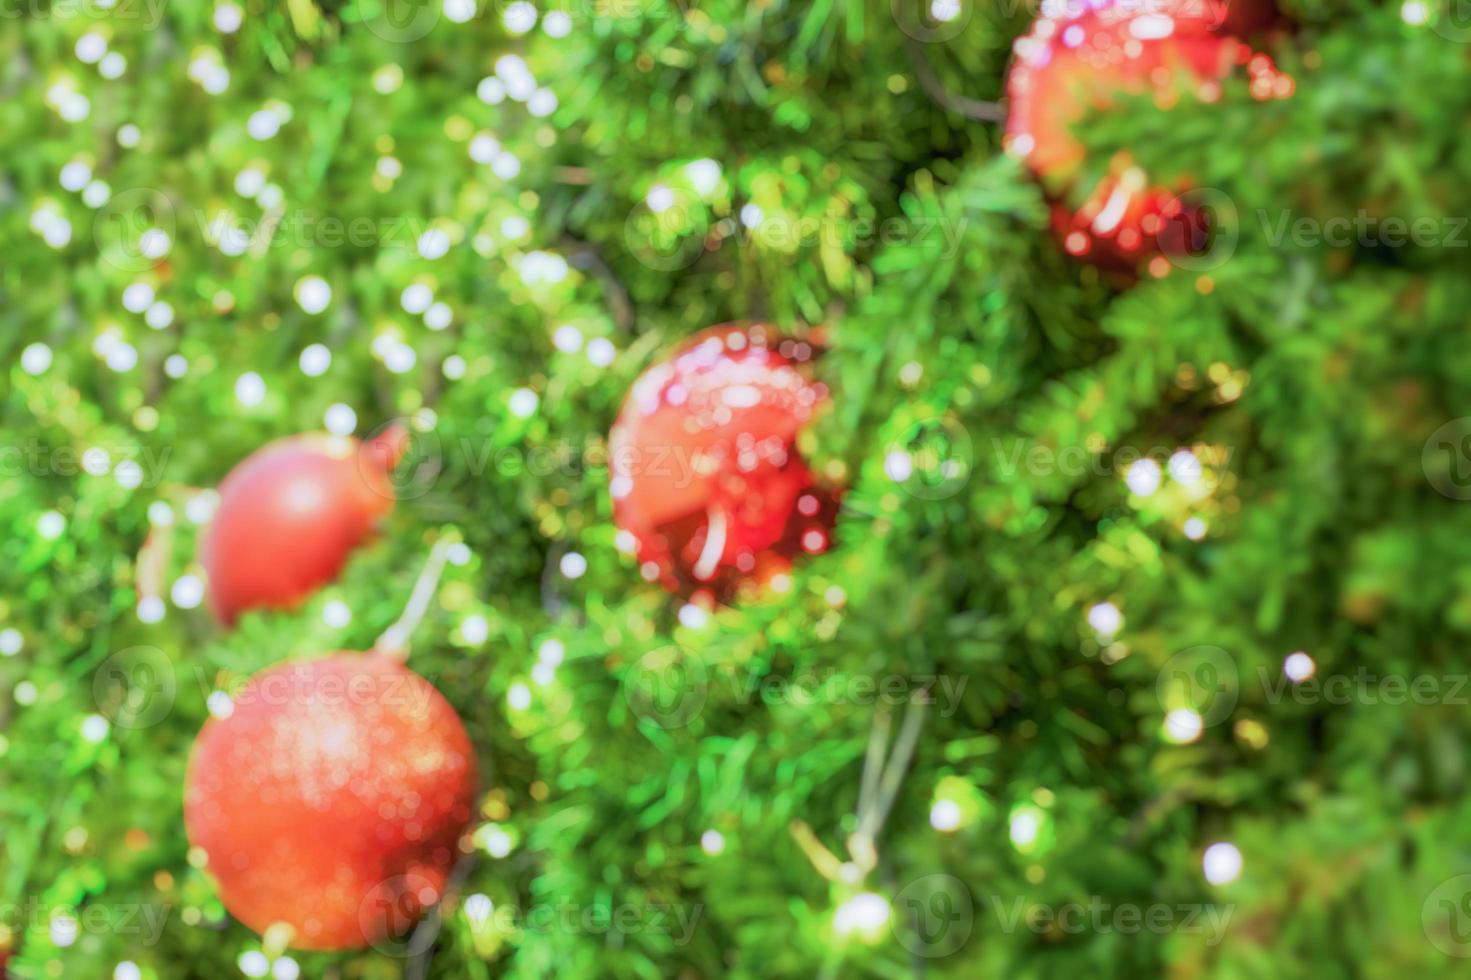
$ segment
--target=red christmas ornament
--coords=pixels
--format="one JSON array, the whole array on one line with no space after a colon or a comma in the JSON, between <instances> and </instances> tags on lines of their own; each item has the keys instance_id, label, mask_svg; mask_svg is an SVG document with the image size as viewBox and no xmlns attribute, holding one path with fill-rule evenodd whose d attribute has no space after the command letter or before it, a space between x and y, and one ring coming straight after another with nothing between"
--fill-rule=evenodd
<instances>
[{"instance_id":1,"label":"red christmas ornament","mask_svg":"<svg viewBox=\"0 0 1471 980\"><path fill-rule=\"evenodd\" d=\"M365 540L381 518L393 508L394 493L389 476L405 445L406 433L395 426L369 442L321 433L290 437L270 443L238 464L221 483L219 508L201 543L200 559L208 575L209 606L223 623L232 624L241 612L257 607L291 608L337 575L353 549Z\"/></svg>"},{"instance_id":2,"label":"red christmas ornament","mask_svg":"<svg viewBox=\"0 0 1471 980\"><path fill-rule=\"evenodd\" d=\"M614 513L616 524L633 538L647 577L659 579L670 590L697 598L728 599L744 581L763 581L788 568L795 553L827 551L837 507L836 494L820 485L797 451L796 437L827 397L826 387L810 380L799 367L813 355L809 344L775 339L764 325L725 325L701 333L642 375L632 388L610 435Z\"/></svg>"},{"instance_id":3,"label":"red christmas ornament","mask_svg":"<svg viewBox=\"0 0 1471 980\"><path fill-rule=\"evenodd\" d=\"M1178 197L1186 188L1155 185L1126 152L1109 162L1105 175L1091 188L1076 188L1086 151L1071 129L1091 112L1109 110L1121 96L1152 95L1157 106L1166 110L1186 94L1207 102L1221 98L1221 81L1237 66L1246 66L1254 99L1287 98L1294 91L1291 77L1279 73L1270 58L1219 32L1230 11L1222 0L1069 0L1060 13L1039 17L1028 34L1017 41L1007 84L1009 107L1003 146L1023 159L1051 194L1083 199L1077 208L1054 205L1053 224L1069 253L1101 264L1132 268L1159 249L1160 238L1174 222L1195 227L1170 234L1176 245L1199 246L1198 222Z\"/></svg>"},{"instance_id":4,"label":"red christmas ornament","mask_svg":"<svg viewBox=\"0 0 1471 980\"><path fill-rule=\"evenodd\" d=\"M325 950L363 946L399 933L440 897L474 810L476 774L472 748L458 714L431 685L390 654L339 652L317 659L278 665L252 677L234 699L230 713L206 721L195 743L186 779L185 818L188 841L205 852L223 904L236 918L260 933L281 922L290 927L290 944L300 949Z\"/></svg>"}]
</instances>

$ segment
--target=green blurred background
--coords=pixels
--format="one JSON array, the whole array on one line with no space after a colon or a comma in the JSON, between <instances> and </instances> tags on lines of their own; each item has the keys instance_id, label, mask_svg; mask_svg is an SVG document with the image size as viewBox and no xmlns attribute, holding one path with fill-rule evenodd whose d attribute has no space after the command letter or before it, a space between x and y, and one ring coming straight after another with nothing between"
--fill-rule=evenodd
<instances>
[{"instance_id":1,"label":"green blurred background","mask_svg":"<svg viewBox=\"0 0 1471 980\"><path fill-rule=\"evenodd\" d=\"M997 127L956 110L1001 96L1012 43L1036 13L1023 3L749 0L373 3L16 0L0 10L0 391L0 943L19 977L1126 977L1465 977L1471 949L1471 862L1466 645L1471 635L1471 313L1471 27L1457 6L1308 0L1283 4L1286 27L1259 41L1297 81L1293 99L1258 104L1230 85L1220 102L1102 113L1085 126L1093 159L1125 146L1161 180L1184 174L1224 196L1230 255L1126 284L1062 254L1040 189L999 147ZM474 856L427 952L291 953L230 921L183 836L180 786L210 694L281 658L365 647L399 614L431 541L449 529L465 541L415 642L414 664L460 711L479 751L485 791ZM781 590L709 614L665 595L616 546L604 459L607 432L631 380L679 339L713 323L750 318L824 337L832 406L801 444L812 463L849 488L831 552L801 563ZM399 507L339 580L294 613L249 615L230 633L208 619L194 547L222 475L270 438L323 427L365 435L398 418L417 433ZM1302 235L1333 220L1433 222L1429 242ZM857 820L875 793L894 802L871 844Z\"/></svg>"}]
</instances>

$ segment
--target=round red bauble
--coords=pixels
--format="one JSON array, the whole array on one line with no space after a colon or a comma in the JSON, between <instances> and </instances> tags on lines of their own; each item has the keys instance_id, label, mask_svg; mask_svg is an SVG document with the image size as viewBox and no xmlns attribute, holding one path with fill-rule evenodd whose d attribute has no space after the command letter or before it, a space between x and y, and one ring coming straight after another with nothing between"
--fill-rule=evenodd
<instances>
[{"instance_id":1,"label":"round red bauble","mask_svg":"<svg viewBox=\"0 0 1471 980\"><path fill-rule=\"evenodd\" d=\"M284 923L292 946L313 951L359 947L395 935L440 897L474 810L476 771L471 743L456 712L431 685L390 654L339 652L316 659L278 665L250 678L225 712L220 711L203 726L194 746L186 778L185 819L188 841L205 852L223 904L237 918L258 933Z\"/></svg>"},{"instance_id":2,"label":"round red bauble","mask_svg":"<svg viewBox=\"0 0 1471 980\"><path fill-rule=\"evenodd\" d=\"M1023 159L1052 195L1071 198L1074 206L1055 205L1053 224L1069 253L1105 265L1133 266L1158 250L1158 239L1177 218L1192 223L1179 196L1187 187L1159 187L1125 152L1098 169L1104 175L1089 187L1076 186L1085 162L1085 148L1072 129L1091 112L1108 110L1125 96L1152 95L1157 106L1166 110L1184 95L1208 102L1221 98L1221 80L1238 66L1246 67L1254 99L1286 98L1294 90L1291 78L1279 72L1269 57L1220 32L1231 11L1218 0L1069 0L1058 13L1037 18L1028 34L1017 41L1007 83L1009 107L1004 139L1007 151Z\"/></svg>"},{"instance_id":3,"label":"round red bauble","mask_svg":"<svg viewBox=\"0 0 1471 980\"><path fill-rule=\"evenodd\" d=\"M291 608L337 575L353 549L363 542L395 502L390 474L403 448L403 431L394 427L368 443L323 433L301 435L272 442L238 463L221 484L218 510L201 543L200 560L207 573L210 607L221 621L232 624L239 614L254 607Z\"/></svg>"},{"instance_id":4,"label":"round red bauble","mask_svg":"<svg viewBox=\"0 0 1471 980\"><path fill-rule=\"evenodd\" d=\"M765 325L724 325L702 332L642 375L631 390L610 435L614 521L632 540L646 576L681 594L725 600L744 582L765 580L789 567L793 555L826 551L837 508L836 492L822 486L799 455L796 438L828 396L825 386L809 379L802 366L813 356L809 344L775 337Z\"/></svg>"}]
</instances>

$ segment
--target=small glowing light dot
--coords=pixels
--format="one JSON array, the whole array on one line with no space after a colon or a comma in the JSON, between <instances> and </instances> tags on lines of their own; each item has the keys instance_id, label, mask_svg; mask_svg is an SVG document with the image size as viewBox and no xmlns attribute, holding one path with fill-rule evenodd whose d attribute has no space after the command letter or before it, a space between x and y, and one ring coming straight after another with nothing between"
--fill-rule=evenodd
<instances>
[{"instance_id":1,"label":"small glowing light dot","mask_svg":"<svg viewBox=\"0 0 1471 980\"><path fill-rule=\"evenodd\" d=\"M507 95L505 84L497 77L486 77L477 85L477 98L487 104L498 104L504 101Z\"/></svg>"},{"instance_id":2,"label":"small glowing light dot","mask_svg":"<svg viewBox=\"0 0 1471 980\"><path fill-rule=\"evenodd\" d=\"M119 485L125 489L132 490L141 485L144 476L142 467L136 460L126 459L119 462L113 470L114 478Z\"/></svg>"},{"instance_id":3,"label":"small glowing light dot","mask_svg":"<svg viewBox=\"0 0 1471 980\"><path fill-rule=\"evenodd\" d=\"M429 286L422 283L414 283L404 288L399 299L401 306L408 313L417 315L425 312L430 306L433 301L433 293Z\"/></svg>"},{"instance_id":4,"label":"small glowing light dot","mask_svg":"<svg viewBox=\"0 0 1471 980\"><path fill-rule=\"evenodd\" d=\"M554 330L552 338L553 344L557 349L566 353L573 353L581 349L583 342L582 332L574 325L561 325Z\"/></svg>"},{"instance_id":5,"label":"small glowing light dot","mask_svg":"<svg viewBox=\"0 0 1471 980\"><path fill-rule=\"evenodd\" d=\"M122 961L117 964L113 972L113 980L141 980L142 975L139 967L133 961Z\"/></svg>"},{"instance_id":6,"label":"small glowing light dot","mask_svg":"<svg viewBox=\"0 0 1471 980\"><path fill-rule=\"evenodd\" d=\"M865 937L875 935L887 922L890 915L890 906L887 900L874 892L864 892L855 896L837 908L834 915L834 929L839 935L846 936L855 933Z\"/></svg>"},{"instance_id":7,"label":"small glowing light dot","mask_svg":"<svg viewBox=\"0 0 1471 980\"><path fill-rule=\"evenodd\" d=\"M553 38L561 38L566 36L572 31L572 17L565 11L549 11L543 19L543 29L547 35Z\"/></svg>"},{"instance_id":8,"label":"small glowing light dot","mask_svg":"<svg viewBox=\"0 0 1471 980\"><path fill-rule=\"evenodd\" d=\"M761 224L764 218L763 210L757 205L753 204L746 204L741 209L739 213L739 217L742 224L748 228L756 228Z\"/></svg>"},{"instance_id":9,"label":"small glowing light dot","mask_svg":"<svg viewBox=\"0 0 1471 980\"><path fill-rule=\"evenodd\" d=\"M79 927L76 919L66 915L59 915L51 920L49 926L49 936L52 943L59 948L66 948L72 946L78 937Z\"/></svg>"},{"instance_id":10,"label":"small glowing light dot","mask_svg":"<svg viewBox=\"0 0 1471 980\"><path fill-rule=\"evenodd\" d=\"M1091 606L1087 613L1087 620L1090 626L1102 637L1111 637L1117 634L1123 625L1123 615L1116 605L1110 602L1103 602Z\"/></svg>"},{"instance_id":11,"label":"small glowing light dot","mask_svg":"<svg viewBox=\"0 0 1471 980\"><path fill-rule=\"evenodd\" d=\"M402 374L413 368L417 362L417 355L414 349L410 346L401 342L395 342L385 351L383 359L385 367L390 371L396 374Z\"/></svg>"},{"instance_id":12,"label":"small glowing light dot","mask_svg":"<svg viewBox=\"0 0 1471 980\"><path fill-rule=\"evenodd\" d=\"M239 172L234 181L234 188L237 193L244 197L252 199L256 197L264 187L266 182L266 175L256 167L247 167Z\"/></svg>"},{"instance_id":13,"label":"small glowing light dot","mask_svg":"<svg viewBox=\"0 0 1471 980\"><path fill-rule=\"evenodd\" d=\"M124 289L122 296L122 304L127 311L135 313L142 313L152 304L155 298L155 292L152 286L143 282L134 282Z\"/></svg>"},{"instance_id":14,"label":"small glowing light dot","mask_svg":"<svg viewBox=\"0 0 1471 980\"><path fill-rule=\"evenodd\" d=\"M106 204L110 198L110 187L105 181L94 179L88 183L82 192L82 199L87 206L94 208L99 208Z\"/></svg>"},{"instance_id":15,"label":"small glowing light dot","mask_svg":"<svg viewBox=\"0 0 1471 980\"><path fill-rule=\"evenodd\" d=\"M188 520L195 525L202 525L207 523L212 519L218 503L218 491L206 491L195 494L185 505L185 513Z\"/></svg>"},{"instance_id":16,"label":"small glowing light dot","mask_svg":"<svg viewBox=\"0 0 1471 980\"><path fill-rule=\"evenodd\" d=\"M724 836L718 830L710 829L703 832L701 836L701 848L707 855L716 856L724 851L726 844Z\"/></svg>"},{"instance_id":17,"label":"small glowing light dot","mask_svg":"<svg viewBox=\"0 0 1471 980\"><path fill-rule=\"evenodd\" d=\"M352 407L344 403L335 403L328 407L324 415L324 424L328 431L337 435L348 435L355 431L357 424L357 416Z\"/></svg>"},{"instance_id":18,"label":"small glowing light dot","mask_svg":"<svg viewBox=\"0 0 1471 980\"><path fill-rule=\"evenodd\" d=\"M213 16L213 24L221 33L230 34L236 32L240 27L243 21L243 14L241 8L231 3L225 3L216 7Z\"/></svg>"},{"instance_id":19,"label":"small glowing light dot","mask_svg":"<svg viewBox=\"0 0 1471 980\"><path fill-rule=\"evenodd\" d=\"M265 977L269 973L270 962L266 955L258 950L249 950L240 954L237 961L237 966L245 976L255 978Z\"/></svg>"},{"instance_id":20,"label":"small glowing light dot","mask_svg":"<svg viewBox=\"0 0 1471 980\"><path fill-rule=\"evenodd\" d=\"M474 17L477 9L475 0L443 0L442 8L446 18L453 23L466 23Z\"/></svg>"},{"instance_id":21,"label":"small glowing light dot","mask_svg":"<svg viewBox=\"0 0 1471 980\"><path fill-rule=\"evenodd\" d=\"M1184 522L1183 529L1185 535L1191 540L1201 540L1206 535L1207 529L1207 524L1201 517L1191 517Z\"/></svg>"},{"instance_id":22,"label":"small glowing light dot","mask_svg":"<svg viewBox=\"0 0 1471 980\"><path fill-rule=\"evenodd\" d=\"M263 378L256 372L246 372L237 379L234 389L237 400L245 407L255 407L265 400L267 391L266 384Z\"/></svg>"},{"instance_id":23,"label":"small glowing light dot","mask_svg":"<svg viewBox=\"0 0 1471 980\"><path fill-rule=\"evenodd\" d=\"M123 373L132 369L137 364L137 351L133 346L124 342L119 342L108 349L104 359L110 369L119 373Z\"/></svg>"},{"instance_id":24,"label":"small glowing light dot","mask_svg":"<svg viewBox=\"0 0 1471 980\"><path fill-rule=\"evenodd\" d=\"M188 361L183 355L177 354L172 354L164 361L164 370L167 375L172 378L177 379L184 377L187 373L188 369Z\"/></svg>"},{"instance_id":25,"label":"small glowing light dot","mask_svg":"<svg viewBox=\"0 0 1471 980\"><path fill-rule=\"evenodd\" d=\"M1203 857L1203 872L1208 882L1215 885L1225 885L1235 880L1240 874L1243 868L1243 860L1239 849L1233 844L1225 842L1211 844L1205 851Z\"/></svg>"},{"instance_id":26,"label":"small glowing light dot","mask_svg":"<svg viewBox=\"0 0 1471 980\"><path fill-rule=\"evenodd\" d=\"M511 837L504 829L493 825L486 828L482 835L482 843L487 853L496 858L504 858L511 852L513 844Z\"/></svg>"},{"instance_id":27,"label":"small glowing light dot","mask_svg":"<svg viewBox=\"0 0 1471 980\"><path fill-rule=\"evenodd\" d=\"M107 51L107 41L101 34L94 32L89 32L78 39L75 46L75 53L78 59L87 64L93 64L99 61Z\"/></svg>"},{"instance_id":28,"label":"small glowing light dot","mask_svg":"<svg viewBox=\"0 0 1471 980\"><path fill-rule=\"evenodd\" d=\"M451 324L453 316L451 308L443 302L434 302L424 313L424 323L429 329L437 331L445 329Z\"/></svg>"},{"instance_id":29,"label":"small glowing light dot","mask_svg":"<svg viewBox=\"0 0 1471 980\"><path fill-rule=\"evenodd\" d=\"M1412 26L1419 26L1425 24L1428 18L1428 8L1422 0L1406 0L1401 9L1401 17L1404 22Z\"/></svg>"},{"instance_id":30,"label":"small glowing light dot","mask_svg":"<svg viewBox=\"0 0 1471 980\"><path fill-rule=\"evenodd\" d=\"M299 304L305 312L315 315L325 310L331 302L332 292L330 285L322 278L318 276L306 276L298 282L296 288L296 297Z\"/></svg>"},{"instance_id":31,"label":"small glowing light dot","mask_svg":"<svg viewBox=\"0 0 1471 980\"><path fill-rule=\"evenodd\" d=\"M37 520L37 531L45 539L54 540L60 537L66 530L66 521L62 514L54 510L50 510L41 514Z\"/></svg>"},{"instance_id":32,"label":"small glowing light dot","mask_svg":"<svg viewBox=\"0 0 1471 980\"><path fill-rule=\"evenodd\" d=\"M1135 461L1129 467L1126 473L1126 482L1131 492L1141 497L1147 497L1152 495L1159 489L1162 479L1162 472L1160 466L1155 460L1146 458Z\"/></svg>"},{"instance_id":33,"label":"small glowing light dot","mask_svg":"<svg viewBox=\"0 0 1471 980\"><path fill-rule=\"evenodd\" d=\"M204 598L205 589L203 581L197 576L192 574L186 574L178 578L171 586L170 597L175 606L182 609L192 609L198 607Z\"/></svg>"},{"instance_id":34,"label":"small glowing light dot","mask_svg":"<svg viewBox=\"0 0 1471 980\"><path fill-rule=\"evenodd\" d=\"M333 599L324 604L322 615L324 623L331 628L338 629L346 627L352 621L352 610L343 600Z\"/></svg>"},{"instance_id":35,"label":"small glowing light dot","mask_svg":"<svg viewBox=\"0 0 1471 980\"><path fill-rule=\"evenodd\" d=\"M448 252L451 243L448 235L443 229L432 228L420 235L417 244L417 249L420 256L428 260L434 260L442 257Z\"/></svg>"},{"instance_id":36,"label":"small glowing light dot","mask_svg":"<svg viewBox=\"0 0 1471 980\"><path fill-rule=\"evenodd\" d=\"M163 619L166 613L166 608L162 599L155 596L148 596L140 600L137 607L136 613L140 621L147 624L157 623Z\"/></svg>"},{"instance_id":37,"label":"small glowing light dot","mask_svg":"<svg viewBox=\"0 0 1471 980\"><path fill-rule=\"evenodd\" d=\"M59 183L65 190L75 192L80 190L92 179L92 171L90 166L82 161L72 161L63 166L59 175Z\"/></svg>"},{"instance_id":38,"label":"small glowing light dot","mask_svg":"<svg viewBox=\"0 0 1471 980\"><path fill-rule=\"evenodd\" d=\"M561 640L554 638L549 638L541 643L538 649L538 659L540 663L547 664L553 667L559 666L563 662L565 655L565 647Z\"/></svg>"},{"instance_id":39,"label":"small glowing light dot","mask_svg":"<svg viewBox=\"0 0 1471 980\"><path fill-rule=\"evenodd\" d=\"M214 691L207 698L207 707L211 715L218 718L227 718L233 715L235 705L229 694L223 691Z\"/></svg>"},{"instance_id":40,"label":"small glowing light dot","mask_svg":"<svg viewBox=\"0 0 1471 980\"><path fill-rule=\"evenodd\" d=\"M11 657L19 653L23 646L23 638L19 630L12 627L0 631L0 655Z\"/></svg>"},{"instance_id":41,"label":"small glowing light dot","mask_svg":"<svg viewBox=\"0 0 1471 980\"><path fill-rule=\"evenodd\" d=\"M106 718L98 714L89 714L83 720L80 727L80 734L84 740L93 743L99 743L106 738L110 730L110 726Z\"/></svg>"},{"instance_id":42,"label":"small glowing light dot","mask_svg":"<svg viewBox=\"0 0 1471 980\"><path fill-rule=\"evenodd\" d=\"M1203 730L1203 719L1195 710L1187 708L1176 708L1167 713L1163 723L1164 735L1167 740L1176 744L1188 744L1199 740Z\"/></svg>"},{"instance_id":43,"label":"small glowing light dot","mask_svg":"<svg viewBox=\"0 0 1471 980\"><path fill-rule=\"evenodd\" d=\"M1036 841L1041 828L1041 815L1037 810L1030 808L1018 810L1012 814L1009 823L1009 836L1013 845L1021 849L1031 847Z\"/></svg>"},{"instance_id":44,"label":"small glowing light dot","mask_svg":"<svg viewBox=\"0 0 1471 980\"><path fill-rule=\"evenodd\" d=\"M1167 470L1172 479L1182 484L1192 484L1198 482L1202 475L1202 467L1198 458L1189 450L1182 449L1175 452L1171 455L1167 463Z\"/></svg>"},{"instance_id":45,"label":"small glowing light dot","mask_svg":"<svg viewBox=\"0 0 1471 980\"><path fill-rule=\"evenodd\" d=\"M37 342L29 345L22 351L21 360L21 366L29 375L38 376L48 370L53 361L53 353L49 346L43 343Z\"/></svg>"},{"instance_id":46,"label":"small glowing light dot","mask_svg":"<svg viewBox=\"0 0 1471 980\"><path fill-rule=\"evenodd\" d=\"M903 450L895 449L887 453L884 460L884 469L887 476L895 482L903 482L909 479L913 473L913 460L909 453Z\"/></svg>"},{"instance_id":47,"label":"small glowing light dot","mask_svg":"<svg viewBox=\"0 0 1471 980\"><path fill-rule=\"evenodd\" d=\"M691 162L685 166L684 171L697 193L703 197L712 194L718 186L722 175L721 165L713 159L703 158Z\"/></svg>"},{"instance_id":48,"label":"small glowing light dot","mask_svg":"<svg viewBox=\"0 0 1471 980\"><path fill-rule=\"evenodd\" d=\"M319 343L314 343L303 349L299 359L300 370L309 377L317 377L326 372L330 366L332 359L331 351L325 346Z\"/></svg>"},{"instance_id":49,"label":"small glowing light dot","mask_svg":"<svg viewBox=\"0 0 1471 980\"><path fill-rule=\"evenodd\" d=\"M503 15L503 19L506 29L513 34L523 34L533 29L536 23L538 14L536 8L530 3L523 0L517 0L507 6Z\"/></svg>"},{"instance_id":50,"label":"small glowing light dot","mask_svg":"<svg viewBox=\"0 0 1471 980\"><path fill-rule=\"evenodd\" d=\"M1312 657L1303 651L1298 651L1290 654L1284 661L1283 669L1286 677L1294 683L1300 683L1309 679L1315 675L1316 665Z\"/></svg>"},{"instance_id":51,"label":"small glowing light dot","mask_svg":"<svg viewBox=\"0 0 1471 980\"><path fill-rule=\"evenodd\" d=\"M960 0L932 0L930 7L930 15L936 22L946 23L955 20L961 13L961 5Z\"/></svg>"},{"instance_id":52,"label":"small glowing light dot","mask_svg":"<svg viewBox=\"0 0 1471 980\"><path fill-rule=\"evenodd\" d=\"M165 527L172 526L174 522L174 513L172 507L164 501L154 501L149 505L147 513L150 521L154 526Z\"/></svg>"},{"instance_id":53,"label":"small glowing light dot","mask_svg":"<svg viewBox=\"0 0 1471 980\"><path fill-rule=\"evenodd\" d=\"M517 239L525 235L529 231L530 225L525 217L518 215L512 215L503 220L500 227L503 235L510 239ZM534 269L539 273L544 271L549 272L551 268L549 261L552 257L546 253L538 252L532 252L526 257L526 261L532 263Z\"/></svg>"},{"instance_id":54,"label":"small glowing light dot","mask_svg":"<svg viewBox=\"0 0 1471 980\"><path fill-rule=\"evenodd\" d=\"M465 641L473 645L481 644L487 639L489 632L489 626L487 620L479 614L472 614L465 617L460 626L460 632Z\"/></svg>"},{"instance_id":55,"label":"small glowing light dot","mask_svg":"<svg viewBox=\"0 0 1471 980\"><path fill-rule=\"evenodd\" d=\"M700 629L708 625L709 615L705 609L692 603L685 603L678 612L678 618L681 624L692 629Z\"/></svg>"},{"instance_id":56,"label":"small glowing light dot","mask_svg":"<svg viewBox=\"0 0 1471 980\"><path fill-rule=\"evenodd\" d=\"M539 399L535 392L528 388L519 388L511 394L509 401L509 409L515 415L523 418L531 416L537 410Z\"/></svg>"},{"instance_id":57,"label":"small glowing light dot","mask_svg":"<svg viewBox=\"0 0 1471 980\"><path fill-rule=\"evenodd\" d=\"M259 141L269 140L278 133L281 125L281 119L275 112L267 109L262 109L252 114L247 121L247 130L250 136Z\"/></svg>"},{"instance_id":58,"label":"small glowing light dot","mask_svg":"<svg viewBox=\"0 0 1471 980\"><path fill-rule=\"evenodd\" d=\"M559 564L559 570L564 577L574 580L580 578L586 572L588 565L586 558L578 552L568 552L561 557Z\"/></svg>"},{"instance_id":59,"label":"small glowing light dot","mask_svg":"<svg viewBox=\"0 0 1471 980\"><path fill-rule=\"evenodd\" d=\"M612 363L616 356L616 348L610 340L599 337L591 340L587 343L586 354L590 363L600 367L606 366Z\"/></svg>"},{"instance_id":60,"label":"small glowing light dot","mask_svg":"<svg viewBox=\"0 0 1471 980\"><path fill-rule=\"evenodd\" d=\"M465 544L461 542L457 542L449 547L446 552L447 561L456 566L463 566L469 563L472 557L471 549Z\"/></svg>"},{"instance_id":61,"label":"small glowing light dot","mask_svg":"<svg viewBox=\"0 0 1471 980\"><path fill-rule=\"evenodd\" d=\"M104 449L100 447L91 447L84 451L81 458L82 469L92 476L102 476L109 472L112 466L110 454Z\"/></svg>"},{"instance_id":62,"label":"small glowing light dot","mask_svg":"<svg viewBox=\"0 0 1471 980\"><path fill-rule=\"evenodd\" d=\"M171 325L174 319L174 309L167 301L157 301L148 307L144 316L145 322L151 329L162 330Z\"/></svg>"},{"instance_id":63,"label":"small glowing light dot","mask_svg":"<svg viewBox=\"0 0 1471 980\"><path fill-rule=\"evenodd\" d=\"M22 681L14 687L13 696L16 702L23 706L30 706L36 702L38 695L38 690L35 684L29 681Z\"/></svg>"},{"instance_id":64,"label":"small glowing light dot","mask_svg":"<svg viewBox=\"0 0 1471 980\"><path fill-rule=\"evenodd\" d=\"M528 686L520 681L512 684L507 693L507 702L512 709L523 710L528 709L532 702L532 695Z\"/></svg>"},{"instance_id":65,"label":"small glowing light dot","mask_svg":"<svg viewBox=\"0 0 1471 980\"><path fill-rule=\"evenodd\" d=\"M143 233L139 241L139 249L144 257L152 259L161 258L167 254L171 247L171 240L168 234L160 229L149 229Z\"/></svg>"},{"instance_id":66,"label":"small glowing light dot","mask_svg":"<svg viewBox=\"0 0 1471 980\"><path fill-rule=\"evenodd\" d=\"M648 192L646 196L646 204L650 210L656 213L662 213L672 208L677 201L673 190L664 184L655 184Z\"/></svg>"},{"instance_id":67,"label":"small glowing light dot","mask_svg":"<svg viewBox=\"0 0 1471 980\"><path fill-rule=\"evenodd\" d=\"M442 372L447 379L456 380L464 376L467 366L463 357L455 353L446 358L442 366Z\"/></svg>"},{"instance_id":68,"label":"small glowing light dot","mask_svg":"<svg viewBox=\"0 0 1471 980\"><path fill-rule=\"evenodd\" d=\"M482 923L488 920L494 911L494 903L487 895L476 893L467 897L463 904L464 913L469 920L474 923Z\"/></svg>"},{"instance_id":69,"label":"small glowing light dot","mask_svg":"<svg viewBox=\"0 0 1471 980\"><path fill-rule=\"evenodd\" d=\"M298 980L300 973L300 966L291 956L282 956L273 963L271 974L274 980Z\"/></svg>"},{"instance_id":70,"label":"small glowing light dot","mask_svg":"<svg viewBox=\"0 0 1471 980\"><path fill-rule=\"evenodd\" d=\"M117 142L122 146L126 148L131 148L137 146L141 138L141 133L138 127L132 124L125 124L118 129L116 136Z\"/></svg>"},{"instance_id":71,"label":"small glowing light dot","mask_svg":"<svg viewBox=\"0 0 1471 980\"><path fill-rule=\"evenodd\" d=\"M960 826L962 818L962 812L959 804L952 800L943 799L934 802L930 812L930 823L935 829L945 832L953 831Z\"/></svg>"}]
</instances>

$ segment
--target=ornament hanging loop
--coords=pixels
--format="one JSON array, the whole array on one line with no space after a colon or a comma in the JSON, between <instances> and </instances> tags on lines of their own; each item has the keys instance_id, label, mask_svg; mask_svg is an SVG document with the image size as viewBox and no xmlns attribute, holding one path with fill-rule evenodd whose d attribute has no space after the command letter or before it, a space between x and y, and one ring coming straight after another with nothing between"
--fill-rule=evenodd
<instances>
[{"instance_id":1,"label":"ornament hanging loop","mask_svg":"<svg viewBox=\"0 0 1471 980\"><path fill-rule=\"evenodd\" d=\"M426 613L436 591L451 547L459 542L459 534L447 530L435 543L415 583L402 615L380 635L373 647L373 652L387 654L407 661L412 637Z\"/></svg>"}]
</instances>

